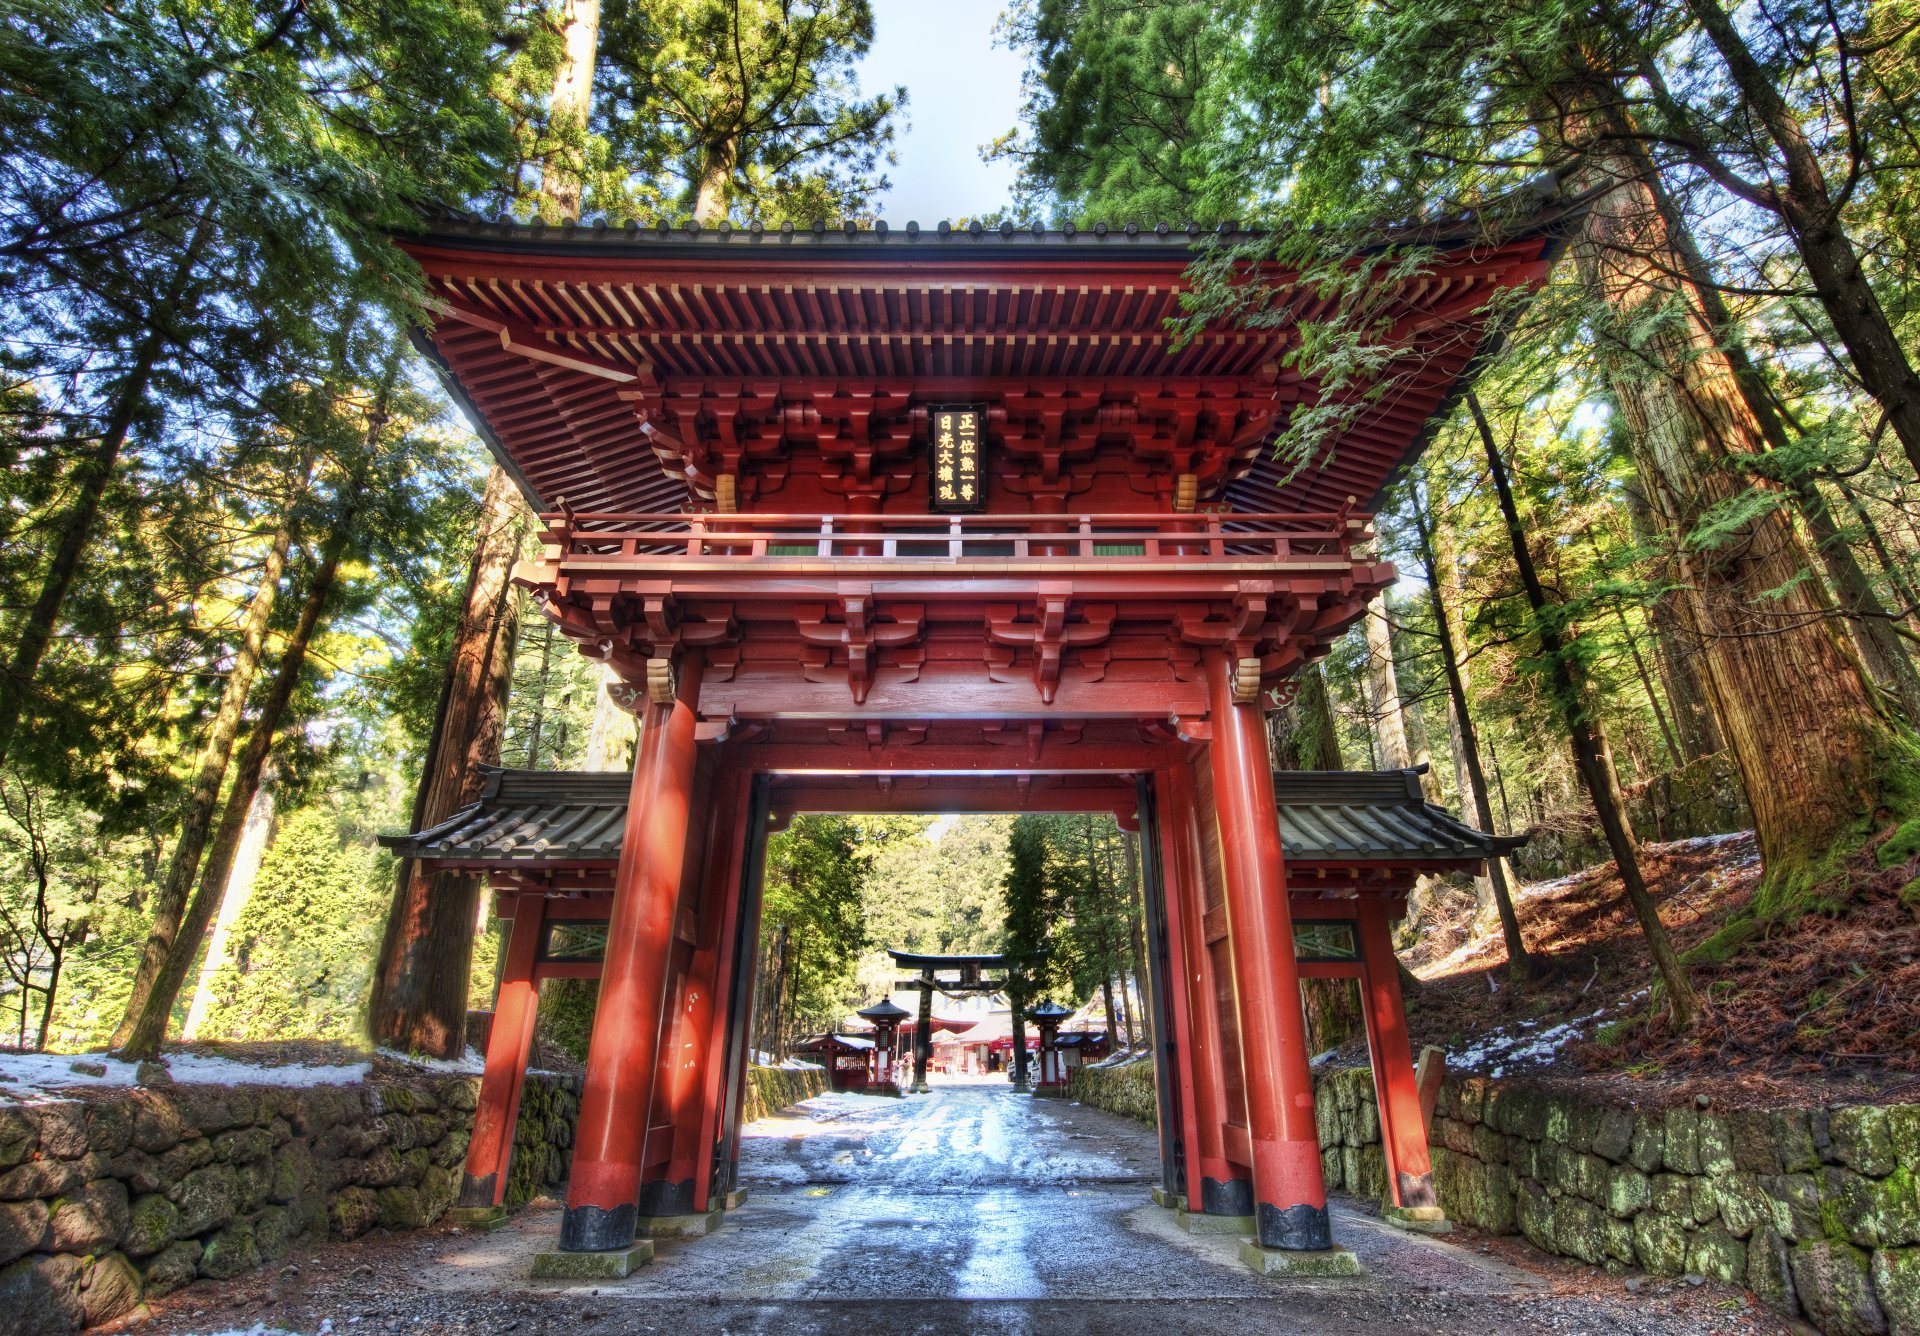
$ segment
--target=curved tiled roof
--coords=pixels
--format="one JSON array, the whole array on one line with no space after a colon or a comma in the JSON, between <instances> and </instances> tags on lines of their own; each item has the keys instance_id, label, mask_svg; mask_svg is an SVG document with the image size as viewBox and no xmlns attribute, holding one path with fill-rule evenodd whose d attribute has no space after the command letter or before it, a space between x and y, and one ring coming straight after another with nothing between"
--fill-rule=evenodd
<instances>
[{"instance_id":1,"label":"curved tiled roof","mask_svg":"<svg viewBox=\"0 0 1920 1336\"><path fill-rule=\"evenodd\" d=\"M1277 772L1274 776L1278 820L1286 859L1295 864L1385 863L1412 869L1449 866L1505 854L1525 841L1476 831L1424 799L1416 770L1371 772L1327 771ZM382 837L381 842L406 857L506 868L545 864L615 863L619 856L631 777L617 772L555 772L488 769L482 797L443 822L415 834ZM974 961L992 966L999 958L896 955L897 963L910 968Z\"/></svg>"}]
</instances>

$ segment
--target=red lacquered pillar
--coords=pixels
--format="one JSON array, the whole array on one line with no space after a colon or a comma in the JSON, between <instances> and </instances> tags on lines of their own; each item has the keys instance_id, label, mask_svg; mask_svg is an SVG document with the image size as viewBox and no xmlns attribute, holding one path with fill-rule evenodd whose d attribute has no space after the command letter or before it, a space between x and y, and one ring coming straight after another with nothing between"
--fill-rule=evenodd
<instances>
[{"instance_id":1,"label":"red lacquered pillar","mask_svg":"<svg viewBox=\"0 0 1920 1336\"><path fill-rule=\"evenodd\" d=\"M537 986L534 976L544 918L545 900L539 895L523 894L516 898L506 957L492 1023L470 1145L458 1205L465 1208L485 1208L503 1205L519 1104L523 1090L537 1010Z\"/></svg>"},{"instance_id":2,"label":"red lacquered pillar","mask_svg":"<svg viewBox=\"0 0 1920 1336\"><path fill-rule=\"evenodd\" d=\"M1357 905L1363 976L1363 999L1389 1185L1394 1204L1405 1209L1437 1206L1425 1123L1422 1115L1385 900L1364 898Z\"/></svg>"},{"instance_id":3,"label":"red lacquered pillar","mask_svg":"<svg viewBox=\"0 0 1920 1336\"><path fill-rule=\"evenodd\" d=\"M675 918L683 869L695 757L696 710L702 663L695 650L683 658L676 698L670 705L648 704L643 715L612 907L599 1001L592 1033L560 1247L563 1252L607 1251L631 1247L635 1236L639 1183L659 1049Z\"/></svg>"},{"instance_id":4,"label":"red lacquered pillar","mask_svg":"<svg viewBox=\"0 0 1920 1336\"><path fill-rule=\"evenodd\" d=\"M1234 1216L1253 1215L1251 1183L1226 1157L1223 1129L1226 1119L1226 1088L1218 1002L1207 945L1193 775L1186 765L1164 770L1161 841L1166 891L1169 967L1180 979L1169 991L1176 1036L1175 1061L1180 1075L1188 1154L1186 1194L1189 1212Z\"/></svg>"},{"instance_id":5,"label":"red lacquered pillar","mask_svg":"<svg viewBox=\"0 0 1920 1336\"><path fill-rule=\"evenodd\" d=\"M1253 1175L1257 1242L1265 1247L1318 1251L1331 1246L1303 1016L1264 718L1258 704L1236 704L1228 657L1217 649L1206 654L1213 737L1211 755L1222 850L1226 865L1225 899L1233 964Z\"/></svg>"},{"instance_id":6,"label":"red lacquered pillar","mask_svg":"<svg viewBox=\"0 0 1920 1336\"><path fill-rule=\"evenodd\" d=\"M734 961L741 914L741 890L747 846L747 813L752 810L750 773L725 769L715 778L716 814L708 858L709 882L705 909L716 929L711 951L714 963L706 1009L707 1033L699 1074L699 1123L696 1143L700 1157L695 1165L693 1211L706 1211L713 1203L713 1175L719 1143L723 1140L729 1054L729 963Z\"/></svg>"}]
</instances>

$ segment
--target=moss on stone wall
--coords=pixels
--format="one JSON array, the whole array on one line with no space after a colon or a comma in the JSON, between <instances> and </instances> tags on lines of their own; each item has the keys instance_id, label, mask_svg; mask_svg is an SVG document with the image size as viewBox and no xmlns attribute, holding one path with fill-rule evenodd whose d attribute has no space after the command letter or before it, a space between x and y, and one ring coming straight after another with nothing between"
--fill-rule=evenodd
<instances>
[{"instance_id":1,"label":"moss on stone wall","mask_svg":"<svg viewBox=\"0 0 1920 1336\"><path fill-rule=\"evenodd\" d=\"M791 1105L822 1094L827 1090L827 1073L820 1067L790 1068L754 1066L749 1069L749 1080L743 1103L743 1121L750 1122L781 1110Z\"/></svg>"},{"instance_id":2,"label":"moss on stone wall","mask_svg":"<svg viewBox=\"0 0 1920 1336\"><path fill-rule=\"evenodd\" d=\"M1151 1127L1157 1123L1154 1065L1150 1059L1141 1058L1119 1065L1077 1067L1070 1075L1069 1096L1083 1104L1111 1112Z\"/></svg>"},{"instance_id":3,"label":"moss on stone wall","mask_svg":"<svg viewBox=\"0 0 1920 1336\"><path fill-rule=\"evenodd\" d=\"M1687 1105L1650 1111L1624 1109L1551 1087L1459 1075L1444 1082L1431 1133L1436 1191L1450 1219L1498 1234L1521 1233L1542 1250L1597 1265L1631 1265L1656 1275L1698 1274L1746 1288L1768 1307L1829 1333L1882 1332L1920 1336L1920 1105L1716 1112ZM1366 1068L1324 1073L1316 1081L1316 1104L1327 1187L1377 1199L1386 1191L1374 1087Z\"/></svg>"}]
</instances>

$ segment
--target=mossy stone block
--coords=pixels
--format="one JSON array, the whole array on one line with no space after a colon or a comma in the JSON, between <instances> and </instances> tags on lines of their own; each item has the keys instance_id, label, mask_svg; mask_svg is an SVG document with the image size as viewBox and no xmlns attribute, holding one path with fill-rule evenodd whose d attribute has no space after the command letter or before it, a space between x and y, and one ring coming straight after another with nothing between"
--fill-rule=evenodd
<instances>
[{"instance_id":1,"label":"mossy stone block","mask_svg":"<svg viewBox=\"0 0 1920 1336\"><path fill-rule=\"evenodd\" d=\"M627 1249L605 1252L544 1252L536 1255L532 1270L532 1278L542 1280L576 1282L602 1281L623 1279L654 1258L653 1241L644 1239Z\"/></svg>"},{"instance_id":2,"label":"mossy stone block","mask_svg":"<svg viewBox=\"0 0 1920 1336\"><path fill-rule=\"evenodd\" d=\"M1826 1336L1878 1336L1888 1330L1887 1319L1872 1286L1869 1255L1847 1243L1826 1239L1798 1245L1790 1253L1790 1267L1797 1295L1810 1323Z\"/></svg>"},{"instance_id":3,"label":"mossy stone block","mask_svg":"<svg viewBox=\"0 0 1920 1336\"><path fill-rule=\"evenodd\" d=\"M1672 1276L1684 1273L1687 1250L1687 1222L1681 1217L1653 1211L1640 1213L1633 1221L1635 1258L1642 1269L1653 1275Z\"/></svg>"},{"instance_id":4,"label":"mossy stone block","mask_svg":"<svg viewBox=\"0 0 1920 1336\"><path fill-rule=\"evenodd\" d=\"M1870 1106L1851 1106L1830 1111L1828 1119L1828 1130L1833 1152L1839 1162L1867 1177L1881 1177L1891 1172L1897 1165L1885 1108Z\"/></svg>"},{"instance_id":5,"label":"mossy stone block","mask_svg":"<svg viewBox=\"0 0 1920 1336\"><path fill-rule=\"evenodd\" d=\"M1241 1241L1239 1252L1242 1262L1258 1275L1303 1279L1356 1277L1364 1274L1359 1260L1351 1251L1340 1247L1314 1251L1301 1251L1260 1247L1252 1238Z\"/></svg>"},{"instance_id":6,"label":"mossy stone block","mask_svg":"<svg viewBox=\"0 0 1920 1336\"><path fill-rule=\"evenodd\" d=\"M1871 1277L1875 1293L1887 1317L1894 1336L1920 1336L1920 1248L1876 1251L1871 1261Z\"/></svg>"},{"instance_id":7,"label":"mossy stone block","mask_svg":"<svg viewBox=\"0 0 1920 1336\"><path fill-rule=\"evenodd\" d=\"M1711 1228L1694 1232L1688 1239L1686 1262L1688 1272L1726 1283L1743 1282L1747 1266L1746 1245L1722 1229Z\"/></svg>"}]
</instances>

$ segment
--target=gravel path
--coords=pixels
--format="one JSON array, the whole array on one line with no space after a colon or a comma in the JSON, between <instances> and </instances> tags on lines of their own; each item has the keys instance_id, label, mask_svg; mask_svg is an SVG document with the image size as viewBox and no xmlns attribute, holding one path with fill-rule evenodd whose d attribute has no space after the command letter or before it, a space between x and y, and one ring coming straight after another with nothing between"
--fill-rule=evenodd
<instances>
[{"instance_id":1,"label":"gravel path","mask_svg":"<svg viewBox=\"0 0 1920 1336\"><path fill-rule=\"evenodd\" d=\"M529 1281L532 1255L553 1245L558 1207L539 1203L496 1234L469 1235L450 1228L329 1245L261 1275L177 1294L118 1329L181 1335L279 1328L306 1336L372 1333L824 1333L830 1336L888 1336L892 1333L1409 1333L1757 1333L1783 1330L1734 1291L1711 1285L1626 1280L1546 1258L1521 1245L1463 1232L1443 1241L1403 1235L1349 1204L1335 1205L1335 1235L1361 1257L1368 1274L1354 1281L1262 1280L1239 1265L1235 1239L1185 1235L1173 1214L1147 1203L1158 1151L1150 1131L1092 1109L1015 1095L1003 1084L952 1084L909 1100L830 1094L748 1128L741 1161L751 1197L714 1237L660 1244L654 1263L622 1283L567 1287Z\"/></svg>"}]
</instances>

